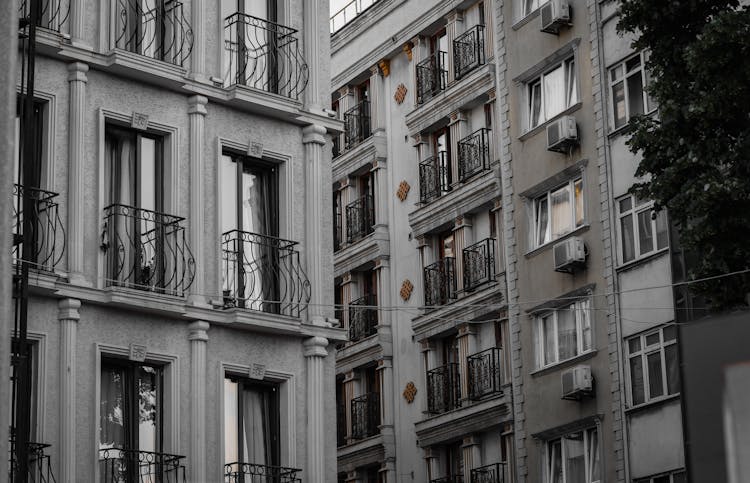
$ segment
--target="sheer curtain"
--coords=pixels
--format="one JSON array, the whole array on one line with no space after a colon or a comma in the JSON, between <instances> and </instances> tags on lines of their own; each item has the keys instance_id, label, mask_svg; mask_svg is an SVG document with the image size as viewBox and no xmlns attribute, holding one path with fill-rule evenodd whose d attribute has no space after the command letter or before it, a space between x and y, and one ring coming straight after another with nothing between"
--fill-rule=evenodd
<instances>
[{"instance_id":1,"label":"sheer curtain","mask_svg":"<svg viewBox=\"0 0 750 483\"><path fill-rule=\"evenodd\" d=\"M273 311L272 307L278 306L279 249L275 238L256 237L254 245L247 246L244 254L245 272L245 297L249 302L248 307L258 310ZM276 232L273 218L272 177L269 173L261 172L244 168L242 176L242 227L244 231L262 235L276 237Z\"/></svg>"},{"instance_id":2,"label":"sheer curtain","mask_svg":"<svg viewBox=\"0 0 750 483\"><path fill-rule=\"evenodd\" d=\"M570 191L570 187L567 185L551 193L551 212L552 224L551 239L555 239L571 231L572 219L572 212Z\"/></svg>"},{"instance_id":3,"label":"sheer curtain","mask_svg":"<svg viewBox=\"0 0 750 483\"><path fill-rule=\"evenodd\" d=\"M271 438L269 396L266 392L255 390L251 388L243 388L243 429L242 433L243 441L243 462L261 465L274 465L271 450Z\"/></svg>"},{"instance_id":4,"label":"sheer curtain","mask_svg":"<svg viewBox=\"0 0 750 483\"><path fill-rule=\"evenodd\" d=\"M565 73L562 65L547 74L543 77L544 119L547 120L561 112L566 108L565 85Z\"/></svg>"},{"instance_id":5,"label":"sheer curtain","mask_svg":"<svg viewBox=\"0 0 750 483\"><path fill-rule=\"evenodd\" d=\"M577 432L563 437L565 461L565 479L566 483L588 483L586 480L586 464L584 446L584 432Z\"/></svg>"},{"instance_id":6,"label":"sheer curtain","mask_svg":"<svg viewBox=\"0 0 750 483\"><path fill-rule=\"evenodd\" d=\"M105 169L109 171L108 179L110 180L109 204L119 204L127 206L132 206L135 200L135 193L136 151L133 136L123 130L108 128L105 141L106 155L106 165ZM134 243L135 239L134 224L131 217L125 216L121 208L114 208L110 213L109 221L111 225L108 233L112 256L117 258L110 260L110 272L107 277L113 279L119 279L128 278L134 264L133 258L136 253Z\"/></svg>"},{"instance_id":7,"label":"sheer curtain","mask_svg":"<svg viewBox=\"0 0 750 483\"><path fill-rule=\"evenodd\" d=\"M559 360L563 360L571 358L577 355L577 339L575 313L574 305L557 311L558 323L558 334Z\"/></svg>"}]
</instances>

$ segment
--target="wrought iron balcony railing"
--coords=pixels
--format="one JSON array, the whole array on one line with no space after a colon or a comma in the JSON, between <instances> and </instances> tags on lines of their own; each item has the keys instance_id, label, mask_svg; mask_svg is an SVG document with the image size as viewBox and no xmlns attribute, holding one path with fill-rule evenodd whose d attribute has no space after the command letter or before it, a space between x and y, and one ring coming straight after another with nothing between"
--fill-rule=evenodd
<instances>
[{"instance_id":1,"label":"wrought iron balcony railing","mask_svg":"<svg viewBox=\"0 0 750 483\"><path fill-rule=\"evenodd\" d=\"M184 218L145 209L119 204L113 204L104 208L104 228L100 245L106 254L106 286L120 286L179 296L183 296L192 284L195 274L195 262L185 237Z\"/></svg>"},{"instance_id":2,"label":"wrought iron balcony railing","mask_svg":"<svg viewBox=\"0 0 750 483\"><path fill-rule=\"evenodd\" d=\"M486 465L481 467L472 469L470 474L471 476L470 483L505 483L505 463L496 463L494 464Z\"/></svg>"},{"instance_id":3,"label":"wrought iron balcony railing","mask_svg":"<svg viewBox=\"0 0 750 483\"><path fill-rule=\"evenodd\" d=\"M478 67L485 64L485 25L476 25L455 39L453 43L455 78L460 79Z\"/></svg>"},{"instance_id":4,"label":"wrought iron balcony railing","mask_svg":"<svg viewBox=\"0 0 750 483\"><path fill-rule=\"evenodd\" d=\"M68 20L70 12L70 0L39 0L38 6L36 26L58 32L61 32ZM23 25L29 25L31 13L29 7L33 4L31 0L21 0L19 7L19 18Z\"/></svg>"},{"instance_id":5,"label":"wrought iron balcony railing","mask_svg":"<svg viewBox=\"0 0 750 483\"><path fill-rule=\"evenodd\" d=\"M503 372L503 367L502 350L499 348L491 348L467 357L469 398L473 400L478 400L486 396L502 392Z\"/></svg>"},{"instance_id":6,"label":"wrought iron balcony railing","mask_svg":"<svg viewBox=\"0 0 750 483\"><path fill-rule=\"evenodd\" d=\"M339 30L379 0L352 0L330 17L330 33L332 34Z\"/></svg>"},{"instance_id":7,"label":"wrought iron balcony railing","mask_svg":"<svg viewBox=\"0 0 750 483\"><path fill-rule=\"evenodd\" d=\"M36 483L56 483L56 479L52 470L50 457L44 450L52 445L33 442L27 442L28 453L27 476L24 480L19 473L19 466L16 457L16 442L11 438L10 444L11 454L10 475L9 482L15 482L21 480Z\"/></svg>"},{"instance_id":8,"label":"wrought iron balcony railing","mask_svg":"<svg viewBox=\"0 0 750 483\"><path fill-rule=\"evenodd\" d=\"M349 303L349 337L351 342L356 342L377 333L378 315L377 306L377 298L373 295L366 295Z\"/></svg>"},{"instance_id":9,"label":"wrought iron balcony railing","mask_svg":"<svg viewBox=\"0 0 750 483\"><path fill-rule=\"evenodd\" d=\"M264 483L268 482L277 483L302 483L301 474L303 470L299 469L279 466L262 465L252 463L236 462L224 464L224 483Z\"/></svg>"},{"instance_id":10,"label":"wrought iron balcony railing","mask_svg":"<svg viewBox=\"0 0 750 483\"><path fill-rule=\"evenodd\" d=\"M337 447L345 446L347 442L346 440L347 434L346 408L344 404L337 404L337 418L336 422L337 426Z\"/></svg>"},{"instance_id":11,"label":"wrought iron balcony railing","mask_svg":"<svg viewBox=\"0 0 750 483\"><path fill-rule=\"evenodd\" d=\"M432 414L438 414L453 410L461 406L461 397L459 364L455 363L451 363L438 367L427 372L428 406L428 412Z\"/></svg>"},{"instance_id":12,"label":"wrought iron balcony railing","mask_svg":"<svg viewBox=\"0 0 750 483\"><path fill-rule=\"evenodd\" d=\"M378 393L370 393L351 400L352 435L352 439L357 440L369 437L379 433L380 417L380 397Z\"/></svg>"},{"instance_id":13,"label":"wrought iron balcony railing","mask_svg":"<svg viewBox=\"0 0 750 483\"><path fill-rule=\"evenodd\" d=\"M447 476L430 480L430 483L462 483L464 482L463 475L459 474L448 476Z\"/></svg>"},{"instance_id":14,"label":"wrought iron balcony railing","mask_svg":"<svg viewBox=\"0 0 750 483\"><path fill-rule=\"evenodd\" d=\"M495 260L495 247L496 243L494 238L487 238L463 249L463 282L465 291L473 291L482 285L494 281L496 275Z\"/></svg>"},{"instance_id":15,"label":"wrought iron balcony railing","mask_svg":"<svg viewBox=\"0 0 750 483\"><path fill-rule=\"evenodd\" d=\"M299 253L295 248L297 242L249 232L234 230L222 234L222 258L224 302L226 308L238 307L265 312L296 317L305 309L311 295L310 283L301 265Z\"/></svg>"},{"instance_id":16,"label":"wrought iron balcony railing","mask_svg":"<svg viewBox=\"0 0 750 483\"><path fill-rule=\"evenodd\" d=\"M21 260L24 254L24 238L31 239L32 249L27 251L29 267L52 272L63 259L66 241L64 226L59 215L58 204L56 200L59 194L41 189L14 184L13 189L13 260L17 263ZM28 238L23 234L25 216L24 207L29 207L33 211L28 215L31 222L31 228L32 232Z\"/></svg>"},{"instance_id":17,"label":"wrought iron balcony railing","mask_svg":"<svg viewBox=\"0 0 750 483\"><path fill-rule=\"evenodd\" d=\"M448 75L447 66L447 52L439 51L426 59L418 63L416 67L417 79L417 103L421 104L427 101L446 88Z\"/></svg>"},{"instance_id":18,"label":"wrought iron balcony railing","mask_svg":"<svg viewBox=\"0 0 750 483\"><path fill-rule=\"evenodd\" d=\"M457 295L455 271L455 257L446 257L424 268L424 289L425 305L429 307L444 305L455 299Z\"/></svg>"},{"instance_id":19,"label":"wrought iron balcony railing","mask_svg":"<svg viewBox=\"0 0 750 483\"><path fill-rule=\"evenodd\" d=\"M307 85L309 75L308 66L298 45L297 30L260 18L240 13L235 13L224 19L224 53L226 69L224 78L225 86L242 85L297 100Z\"/></svg>"},{"instance_id":20,"label":"wrought iron balcony railing","mask_svg":"<svg viewBox=\"0 0 750 483\"><path fill-rule=\"evenodd\" d=\"M99 449L99 459L100 483L186 483L185 475L184 456L162 453L114 448Z\"/></svg>"},{"instance_id":21,"label":"wrought iron balcony railing","mask_svg":"<svg viewBox=\"0 0 750 483\"><path fill-rule=\"evenodd\" d=\"M346 206L347 234L347 243L353 243L365 237L374 231L375 217L373 196L369 195L365 195Z\"/></svg>"},{"instance_id":22,"label":"wrought iron balcony railing","mask_svg":"<svg viewBox=\"0 0 750 483\"><path fill-rule=\"evenodd\" d=\"M175 0L154 0L147 2L138 0L114 0L113 11L114 44L116 48L122 49L161 61L167 62L181 67L189 57L193 46L193 30L183 10L183 3Z\"/></svg>"},{"instance_id":23,"label":"wrought iron balcony railing","mask_svg":"<svg viewBox=\"0 0 750 483\"><path fill-rule=\"evenodd\" d=\"M436 199L451 190L452 177L449 157L447 151L441 151L435 156L433 156L421 162L419 166L420 200L423 203L428 203Z\"/></svg>"},{"instance_id":24,"label":"wrought iron balcony railing","mask_svg":"<svg viewBox=\"0 0 750 483\"><path fill-rule=\"evenodd\" d=\"M490 131L485 128L481 128L458 142L458 167L459 181L465 182L473 176L489 169L490 163L490 142L489 144Z\"/></svg>"},{"instance_id":25,"label":"wrought iron balcony railing","mask_svg":"<svg viewBox=\"0 0 750 483\"><path fill-rule=\"evenodd\" d=\"M345 141L345 149L350 149L371 136L372 135L371 128L370 101L363 100L353 107L344 113Z\"/></svg>"}]
</instances>

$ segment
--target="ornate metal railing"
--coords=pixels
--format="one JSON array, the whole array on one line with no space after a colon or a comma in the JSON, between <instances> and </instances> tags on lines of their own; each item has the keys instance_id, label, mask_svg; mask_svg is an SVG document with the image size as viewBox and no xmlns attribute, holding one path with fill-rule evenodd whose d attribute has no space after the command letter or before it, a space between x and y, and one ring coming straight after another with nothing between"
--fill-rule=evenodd
<instances>
[{"instance_id":1,"label":"ornate metal railing","mask_svg":"<svg viewBox=\"0 0 750 483\"><path fill-rule=\"evenodd\" d=\"M495 238L487 238L463 249L463 283L465 291L472 291L484 284L494 281L496 273L495 264Z\"/></svg>"},{"instance_id":2,"label":"ornate metal railing","mask_svg":"<svg viewBox=\"0 0 750 483\"><path fill-rule=\"evenodd\" d=\"M475 175L481 172L488 170L490 165L490 144L489 140L490 132L487 128L481 128L458 142L458 167L459 181L463 182Z\"/></svg>"},{"instance_id":3,"label":"ornate metal railing","mask_svg":"<svg viewBox=\"0 0 750 483\"><path fill-rule=\"evenodd\" d=\"M346 439L347 435L346 408L344 404L337 404L337 418L336 422L337 426L337 447L345 446L347 443Z\"/></svg>"},{"instance_id":4,"label":"ornate metal railing","mask_svg":"<svg viewBox=\"0 0 750 483\"><path fill-rule=\"evenodd\" d=\"M332 34L339 30L359 15L365 10L377 2L379 0L352 0L330 17L330 33Z\"/></svg>"},{"instance_id":5,"label":"ornate metal railing","mask_svg":"<svg viewBox=\"0 0 750 483\"><path fill-rule=\"evenodd\" d=\"M50 191L13 184L13 243L12 254L13 260L17 263L23 257L24 225L24 205L30 205L33 212L29 215L32 221L32 231L31 238L33 248L30 253L30 259L26 260L32 268L48 271L52 271L61 262L64 255L66 240L64 226L59 215L58 204L56 200L58 194Z\"/></svg>"},{"instance_id":6,"label":"ornate metal railing","mask_svg":"<svg viewBox=\"0 0 750 483\"><path fill-rule=\"evenodd\" d=\"M371 128L370 101L363 100L353 107L348 110L344 113L345 141L345 149L350 149L371 136Z\"/></svg>"},{"instance_id":7,"label":"ornate metal railing","mask_svg":"<svg viewBox=\"0 0 750 483\"><path fill-rule=\"evenodd\" d=\"M263 19L240 13L235 13L224 19L224 52L226 69L224 78L225 86L243 85L297 100L306 87L309 76L308 66L298 45L297 30Z\"/></svg>"},{"instance_id":8,"label":"ornate metal railing","mask_svg":"<svg viewBox=\"0 0 750 483\"><path fill-rule=\"evenodd\" d=\"M447 84L447 53L443 51L439 51L426 59L418 63L416 67L417 79L417 100L418 104L424 103L446 88Z\"/></svg>"},{"instance_id":9,"label":"ornate metal railing","mask_svg":"<svg viewBox=\"0 0 750 483\"><path fill-rule=\"evenodd\" d=\"M424 268L424 289L425 305L429 307L447 304L456 296L455 257L446 257Z\"/></svg>"},{"instance_id":10,"label":"ornate metal railing","mask_svg":"<svg viewBox=\"0 0 750 483\"><path fill-rule=\"evenodd\" d=\"M469 356L467 357L469 398L473 400L477 400L489 395L502 392L503 372L503 367L502 350L499 348L491 348Z\"/></svg>"},{"instance_id":11,"label":"ornate metal railing","mask_svg":"<svg viewBox=\"0 0 750 483\"><path fill-rule=\"evenodd\" d=\"M455 78L459 79L478 67L485 64L485 40L484 25L476 25L458 37L453 42L454 60Z\"/></svg>"},{"instance_id":12,"label":"ornate metal railing","mask_svg":"<svg viewBox=\"0 0 750 483\"><path fill-rule=\"evenodd\" d=\"M472 469L470 475L470 483L505 483L505 463L497 463L493 464L487 465L481 467Z\"/></svg>"},{"instance_id":13,"label":"ornate metal railing","mask_svg":"<svg viewBox=\"0 0 750 483\"><path fill-rule=\"evenodd\" d=\"M36 26L59 32L61 32L69 17L70 11L70 0L39 0L39 10L37 13L37 19ZM31 0L21 0L19 7L19 18L25 26L30 22L30 13Z\"/></svg>"},{"instance_id":14,"label":"ornate metal railing","mask_svg":"<svg viewBox=\"0 0 750 483\"><path fill-rule=\"evenodd\" d=\"M462 483L464 482L463 475L459 474L455 475L447 476L430 480L430 483Z\"/></svg>"},{"instance_id":15,"label":"ornate metal railing","mask_svg":"<svg viewBox=\"0 0 750 483\"><path fill-rule=\"evenodd\" d=\"M302 483L301 475L297 475L303 472L301 469L277 466L262 465L253 463L235 462L224 464L224 483Z\"/></svg>"},{"instance_id":16,"label":"ornate metal railing","mask_svg":"<svg viewBox=\"0 0 750 483\"><path fill-rule=\"evenodd\" d=\"M361 340L377 333L378 315L377 306L377 298L373 295L366 295L349 303L349 337L351 342L355 342Z\"/></svg>"},{"instance_id":17,"label":"ornate metal railing","mask_svg":"<svg viewBox=\"0 0 750 483\"><path fill-rule=\"evenodd\" d=\"M378 393L369 393L351 400L352 436L353 440L363 439L378 434L380 422L380 398Z\"/></svg>"},{"instance_id":18,"label":"ornate metal railing","mask_svg":"<svg viewBox=\"0 0 750 483\"><path fill-rule=\"evenodd\" d=\"M374 201L372 195L365 195L346 206L347 236L347 242L352 243L365 237L374 231L375 218L374 205Z\"/></svg>"},{"instance_id":19,"label":"ornate metal railing","mask_svg":"<svg viewBox=\"0 0 750 483\"><path fill-rule=\"evenodd\" d=\"M47 444L32 442L27 442L28 453L27 478L22 480L35 483L56 483L56 479L52 471L50 455L45 454L45 449L52 446ZM11 438L10 443L11 456L9 482L16 482L21 475L18 474L19 470L16 455L15 441Z\"/></svg>"},{"instance_id":20,"label":"ornate metal railing","mask_svg":"<svg viewBox=\"0 0 750 483\"><path fill-rule=\"evenodd\" d=\"M154 0L150 2L145 2L138 0L116 0L113 6L114 38L115 47L179 66L183 66L190 55L193 45L193 33L192 28L183 10L183 3L175 0Z\"/></svg>"},{"instance_id":21,"label":"ornate metal railing","mask_svg":"<svg viewBox=\"0 0 750 483\"><path fill-rule=\"evenodd\" d=\"M459 364L455 363L450 363L443 366L427 371L428 406L428 412L432 414L439 414L461 407L461 401L460 379L459 370Z\"/></svg>"},{"instance_id":22,"label":"ornate metal railing","mask_svg":"<svg viewBox=\"0 0 750 483\"><path fill-rule=\"evenodd\" d=\"M186 481L185 475L184 456L154 452L113 448L99 450L100 483L182 483Z\"/></svg>"},{"instance_id":23,"label":"ornate metal railing","mask_svg":"<svg viewBox=\"0 0 750 483\"><path fill-rule=\"evenodd\" d=\"M234 230L222 234L222 256L224 304L226 308L237 307L277 314L299 317L309 301L311 294L310 283L301 265L299 253L295 248L297 242L249 232Z\"/></svg>"},{"instance_id":24,"label":"ornate metal railing","mask_svg":"<svg viewBox=\"0 0 750 483\"><path fill-rule=\"evenodd\" d=\"M423 203L427 203L443 195L443 193L451 190L451 186L452 179L448 153L445 151L441 151L437 154L419 163L420 200Z\"/></svg>"},{"instance_id":25,"label":"ornate metal railing","mask_svg":"<svg viewBox=\"0 0 750 483\"><path fill-rule=\"evenodd\" d=\"M101 247L106 253L106 286L121 286L167 294L183 296L192 284L195 274L195 262L185 237L184 218L121 204L113 204L104 208L104 227L101 239Z\"/></svg>"}]
</instances>

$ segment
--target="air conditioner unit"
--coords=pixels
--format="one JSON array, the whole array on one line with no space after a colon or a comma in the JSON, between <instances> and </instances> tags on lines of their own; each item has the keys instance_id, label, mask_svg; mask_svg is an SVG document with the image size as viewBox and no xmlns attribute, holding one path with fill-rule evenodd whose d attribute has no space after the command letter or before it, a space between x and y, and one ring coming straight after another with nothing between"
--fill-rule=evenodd
<instances>
[{"instance_id":1,"label":"air conditioner unit","mask_svg":"<svg viewBox=\"0 0 750 483\"><path fill-rule=\"evenodd\" d=\"M568 154L571 148L579 144L576 120L573 116L562 116L547 126L547 150L557 152Z\"/></svg>"},{"instance_id":2,"label":"air conditioner unit","mask_svg":"<svg viewBox=\"0 0 750 483\"><path fill-rule=\"evenodd\" d=\"M540 7L541 31L557 35L562 27L571 25L571 11L568 0L551 0Z\"/></svg>"},{"instance_id":3,"label":"air conditioner unit","mask_svg":"<svg viewBox=\"0 0 750 483\"><path fill-rule=\"evenodd\" d=\"M562 399L579 400L585 397L590 397L594 395L593 386L593 381L591 373L591 369L589 365L579 365L562 372L561 376L562 390Z\"/></svg>"},{"instance_id":4,"label":"air conditioner unit","mask_svg":"<svg viewBox=\"0 0 750 483\"><path fill-rule=\"evenodd\" d=\"M586 252L585 245L582 239L578 237L570 237L559 243L553 245L554 270L559 272L572 273L578 269L585 267L586 261Z\"/></svg>"}]
</instances>

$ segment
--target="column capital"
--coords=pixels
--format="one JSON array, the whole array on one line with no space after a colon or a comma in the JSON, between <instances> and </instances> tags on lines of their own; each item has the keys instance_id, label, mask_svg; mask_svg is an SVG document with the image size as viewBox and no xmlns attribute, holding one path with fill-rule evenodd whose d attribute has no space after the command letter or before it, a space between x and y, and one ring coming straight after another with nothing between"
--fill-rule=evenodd
<instances>
[{"instance_id":1,"label":"column capital","mask_svg":"<svg viewBox=\"0 0 750 483\"><path fill-rule=\"evenodd\" d=\"M80 300L71 298L61 299L58 303L58 320L80 320L80 315L79 310L81 306Z\"/></svg>"},{"instance_id":2,"label":"column capital","mask_svg":"<svg viewBox=\"0 0 750 483\"><path fill-rule=\"evenodd\" d=\"M67 65L68 73L68 81L74 81L87 82L87 76L86 74L89 70L89 66L82 62L74 62Z\"/></svg>"},{"instance_id":3,"label":"column capital","mask_svg":"<svg viewBox=\"0 0 750 483\"><path fill-rule=\"evenodd\" d=\"M385 357L382 359L378 360L377 365L377 369L380 370L388 369L393 367L393 365L392 361L390 357Z\"/></svg>"},{"instance_id":4,"label":"column capital","mask_svg":"<svg viewBox=\"0 0 750 483\"><path fill-rule=\"evenodd\" d=\"M200 95L195 95L188 98L188 104L189 108L188 113L191 114L195 114L206 115L207 111L205 106L207 105L208 101L207 97Z\"/></svg>"},{"instance_id":5,"label":"column capital","mask_svg":"<svg viewBox=\"0 0 750 483\"><path fill-rule=\"evenodd\" d=\"M308 144L312 143L321 145L325 145L326 141L325 137L326 131L325 127L319 125L313 124L309 124L303 128L303 144Z\"/></svg>"},{"instance_id":6,"label":"column capital","mask_svg":"<svg viewBox=\"0 0 750 483\"><path fill-rule=\"evenodd\" d=\"M210 326L208 322L202 321L195 321L188 325L189 333L187 338L191 341L196 340L207 342L209 338L207 332Z\"/></svg>"},{"instance_id":7,"label":"column capital","mask_svg":"<svg viewBox=\"0 0 750 483\"><path fill-rule=\"evenodd\" d=\"M328 345L328 341L326 338L318 336L307 338L303 343L304 350L302 354L306 357L324 357L328 355L328 351L325 349Z\"/></svg>"},{"instance_id":8,"label":"column capital","mask_svg":"<svg viewBox=\"0 0 750 483\"><path fill-rule=\"evenodd\" d=\"M448 23L458 22L462 22L463 20L463 12L458 10L454 10L446 15L444 17Z\"/></svg>"},{"instance_id":9,"label":"column capital","mask_svg":"<svg viewBox=\"0 0 750 483\"><path fill-rule=\"evenodd\" d=\"M467 323L463 323L458 326L458 338L463 337L471 335L475 335L477 332L476 328L474 324Z\"/></svg>"},{"instance_id":10,"label":"column capital","mask_svg":"<svg viewBox=\"0 0 750 483\"><path fill-rule=\"evenodd\" d=\"M465 121L467 120L466 116L465 111L458 109L449 113L449 118L450 120L449 125L451 125L461 121Z\"/></svg>"}]
</instances>

